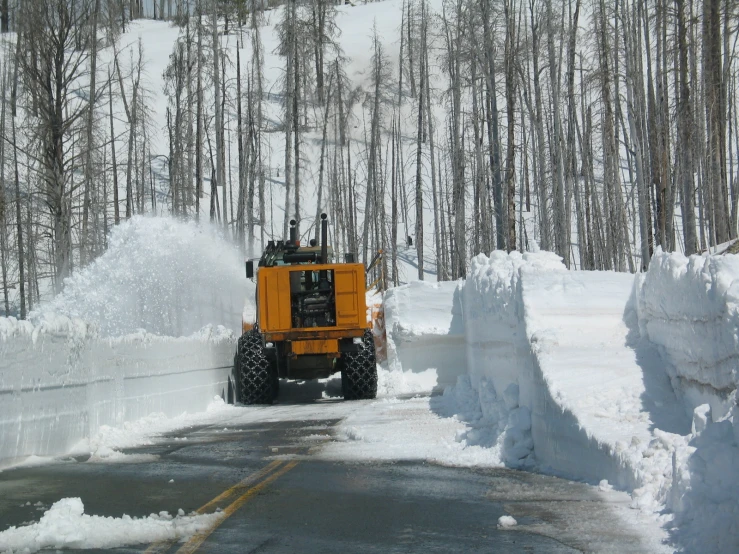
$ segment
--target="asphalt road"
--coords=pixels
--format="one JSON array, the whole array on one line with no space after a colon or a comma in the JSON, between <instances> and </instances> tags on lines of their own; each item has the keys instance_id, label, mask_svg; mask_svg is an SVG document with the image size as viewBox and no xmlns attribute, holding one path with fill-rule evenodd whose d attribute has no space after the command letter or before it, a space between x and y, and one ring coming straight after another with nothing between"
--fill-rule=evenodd
<instances>
[{"instance_id":1,"label":"asphalt road","mask_svg":"<svg viewBox=\"0 0 739 554\"><path fill-rule=\"evenodd\" d=\"M219 508L227 513L218 527L185 543L142 545L132 548L117 548L116 552L202 553L363 552L376 553L415 552L635 552L646 551L635 534L627 532L616 523L613 504L605 501L589 486L545 476L509 470L447 468L423 463L348 463L323 461L317 454L321 445L302 438L319 432L328 435L338 420L310 421L279 421L235 427L198 427L164 437L158 444L125 452L154 455L151 460L138 463L65 463L0 472L0 530L38 520L44 510L62 497L82 497L86 513L119 517L123 514L140 517L166 510L174 514L178 510L211 512ZM513 515L520 524L512 529L499 529L497 523L501 515Z\"/></svg>"}]
</instances>

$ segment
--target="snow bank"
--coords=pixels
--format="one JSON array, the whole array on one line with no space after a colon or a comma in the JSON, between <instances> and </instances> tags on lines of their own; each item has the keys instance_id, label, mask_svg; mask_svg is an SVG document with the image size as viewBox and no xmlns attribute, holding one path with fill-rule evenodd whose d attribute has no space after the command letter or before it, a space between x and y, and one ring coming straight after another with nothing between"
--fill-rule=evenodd
<instances>
[{"instance_id":1,"label":"snow bank","mask_svg":"<svg viewBox=\"0 0 739 554\"><path fill-rule=\"evenodd\" d=\"M653 256L648 272L636 278L634 289L640 334L658 347L673 388L682 401L683 409L693 417L692 431L674 451L672 463L673 471L667 506L676 514L674 539L685 551L726 552L739 551L739 409L736 404L739 379L739 258L735 255L695 255L688 257L659 250Z\"/></svg>"},{"instance_id":2,"label":"snow bank","mask_svg":"<svg viewBox=\"0 0 739 554\"><path fill-rule=\"evenodd\" d=\"M736 406L737 314L737 260L656 255L647 276L634 276L607 272L568 272L553 254L495 253L474 258L468 279L458 289L467 353L468 374L460 377L456 386L446 390L437 413L465 422L468 430L455 436L458 444L484 446L499 463L510 467L534 467L545 472L629 491L632 495L632 507L661 521L671 531L673 544L686 551L725 552L739 550L739 410ZM686 399L693 424L675 394ZM658 515L666 506L675 516Z\"/></svg>"},{"instance_id":3,"label":"snow bank","mask_svg":"<svg viewBox=\"0 0 739 554\"><path fill-rule=\"evenodd\" d=\"M223 514L185 515L181 509L176 517L164 512L143 518L135 518L125 515L119 518L89 515L84 513L84 506L80 498L64 498L53 504L49 510L44 513L39 522L23 527L12 527L0 533L0 552L18 552L31 553L46 549L106 549L165 541L186 539L197 533L211 528Z\"/></svg>"},{"instance_id":4,"label":"snow bank","mask_svg":"<svg viewBox=\"0 0 739 554\"><path fill-rule=\"evenodd\" d=\"M431 370L436 371L436 388L440 390L456 381L457 376L463 374L466 369L464 343L464 330L456 282L430 283L416 281L387 291L384 298L384 322L387 340L387 362L389 370L396 375L410 372L422 374Z\"/></svg>"},{"instance_id":5,"label":"snow bank","mask_svg":"<svg viewBox=\"0 0 739 554\"><path fill-rule=\"evenodd\" d=\"M559 258L550 253L509 253L494 251L490 257L480 254L472 260L469 276L461 289L462 306L469 377L460 378L456 386L444 393L449 399L448 412L472 424L475 432L460 438L498 449L500 463L512 467L532 467L535 442L532 433L534 427L541 427L546 414L540 414L536 422L532 419L534 400L538 397L534 375L534 361L526 334L521 297L521 270L526 267L546 273L565 271Z\"/></svg>"},{"instance_id":6,"label":"snow bank","mask_svg":"<svg viewBox=\"0 0 739 554\"><path fill-rule=\"evenodd\" d=\"M37 309L26 322L0 317L0 465L8 465L31 455L52 456L67 453L78 441L91 437L104 425L118 426L156 412L169 416L204 410L215 395L226 396L228 374L233 361L234 334L220 323L240 331L243 300L253 298L253 286L243 277L243 257L213 227L166 218L135 217L113 229L107 252L66 281L63 293Z\"/></svg>"},{"instance_id":7,"label":"snow bank","mask_svg":"<svg viewBox=\"0 0 739 554\"><path fill-rule=\"evenodd\" d=\"M689 415L699 405L708 403L717 419L726 415L733 405L733 397L739 383L739 257L734 255L692 256L688 258L678 253L667 254L658 249L654 255L646 274L639 276L635 284L640 329L643 335L659 347L664 358L668 363L666 367L675 389L683 400Z\"/></svg>"},{"instance_id":8,"label":"snow bank","mask_svg":"<svg viewBox=\"0 0 739 554\"><path fill-rule=\"evenodd\" d=\"M649 512L659 509L667 500L672 471L672 456L676 447L684 443L683 435L690 431L690 423L678 405L654 346L640 340L633 307L630 303L633 275L609 272L566 272L537 274L524 270L522 278L522 298L526 328L535 362L536 390L538 395L533 406L533 433L536 456L545 471L597 483L604 479L621 490L634 491L635 506Z\"/></svg>"},{"instance_id":9,"label":"snow bank","mask_svg":"<svg viewBox=\"0 0 739 554\"><path fill-rule=\"evenodd\" d=\"M501 393L512 384L519 385L523 404L530 404L532 392L531 385L533 381L531 357L523 320L523 306L521 301L520 278L522 268L527 267L545 272L566 270L559 257L547 252L525 253L494 251L489 258L482 253L472 260L468 277L461 291L468 368L475 385L482 379L490 380L495 390Z\"/></svg>"},{"instance_id":10,"label":"snow bank","mask_svg":"<svg viewBox=\"0 0 739 554\"><path fill-rule=\"evenodd\" d=\"M734 406L730 415L713 422L709 405L705 404L695 409L693 429L689 444L677 449L673 456L674 473L668 506L676 515L672 533L674 542L687 552L723 553L739 551L739 407Z\"/></svg>"},{"instance_id":11,"label":"snow bank","mask_svg":"<svg viewBox=\"0 0 739 554\"><path fill-rule=\"evenodd\" d=\"M227 380L232 363L234 338L231 332L222 327L206 327L197 334L181 338L161 337L142 332L114 339L98 338L93 327L80 320L46 314L34 324L0 318L0 466L9 465L31 455L52 456L67 453L81 440L89 438L103 425L117 425L156 412L171 416L187 411L203 411L215 395L227 395Z\"/></svg>"}]
</instances>

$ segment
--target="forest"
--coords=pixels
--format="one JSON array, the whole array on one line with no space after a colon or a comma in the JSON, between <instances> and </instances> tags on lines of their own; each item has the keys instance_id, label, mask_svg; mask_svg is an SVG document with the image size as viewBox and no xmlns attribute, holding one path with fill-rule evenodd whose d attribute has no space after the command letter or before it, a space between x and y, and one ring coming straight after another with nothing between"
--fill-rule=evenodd
<instances>
[{"instance_id":1,"label":"forest","mask_svg":"<svg viewBox=\"0 0 739 554\"><path fill-rule=\"evenodd\" d=\"M289 220L295 218L303 240L317 236L320 212L329 213L335 252L354 252L365 264L383 249L376 277L387 287L412 278L463 279L473 256L495 250L553 251L573 270L644 271L656 249L697 254L736 239L739 204L738 70L739 4L733 0L399 0L371 3L315 0L0 0L0 313L24 319L41 302L62 290L65 279L104 253L111 230L137 215L164 215L216 225L249 256L257 255L268 240L285 238ZM343 27L353 10L375 8L364 35ZM400 258L411 252L418 275L402 275ZM346 53L361 42L364 57Z\"/></svg>"}]
</instances>

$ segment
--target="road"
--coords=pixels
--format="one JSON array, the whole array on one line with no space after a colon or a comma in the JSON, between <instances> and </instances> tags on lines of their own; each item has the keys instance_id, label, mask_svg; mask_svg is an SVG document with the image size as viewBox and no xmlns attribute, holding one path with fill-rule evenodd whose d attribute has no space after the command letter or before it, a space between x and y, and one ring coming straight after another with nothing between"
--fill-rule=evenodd
<instances>
[{"instance_id":1,"label":"road","mask_svg":"<svg viewBox=\"0 0 739 554\"><path fill-rule=\"evenodd\" d=\"M223 428L222 424L193 427L163 436L155 444L126 451L136 463L91 463L84 460L0 472L0 530L38 520L43 511L62 497L82 497L86 513L118 517L124 514L139 517L162 511L224 511L218 526L184 543L166 543L114 549L118 552L202 553L289 552L446 552L648 552L637 533L620 527L616 513L627 508L604 499L593 487L552 477L504 469L474 469L443 467L419 461L391 462L345 462L320 459L321 441L330 441L339 417L330 417L346 411L346 403L338 412L328 402L314 408L326 411L327 419L288 419L292 404L321 403L316 400L281 398L279 406L256 409L268 414L279 411L282 417ZM498 517L513 514L519 525L508 529L498 529Z\"/></svg>"}]
</instances>

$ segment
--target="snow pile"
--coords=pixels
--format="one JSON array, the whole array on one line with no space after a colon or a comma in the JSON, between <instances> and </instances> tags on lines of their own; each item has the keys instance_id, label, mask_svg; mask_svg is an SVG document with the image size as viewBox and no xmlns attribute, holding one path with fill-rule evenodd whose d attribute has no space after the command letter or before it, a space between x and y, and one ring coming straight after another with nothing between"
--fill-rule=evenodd
<instances>
[{"instance_id":1,"label":"snow pile","mask_svg":"<svg viewBox=\"0 0 739 554\"><path fill-rule=\"evenodd\" d=\"M45 549L106 549L164 541L175 541L188 538L197 533L209 529L221 518L222 514L186 515L181 509L175 517L164 511L144 518L137 518L124 515L120 518L89 515L84 513L84 506L80 498L64 498L53 504L49 510L44 513L39 522L23 527L12 527L0 533L0 552L23 552L30 553Z\"/></svg>"},{"instance_id":2,"label":"snow pile","mask_svg":"<svg viewBox=\"0 0 739 554\"><path fill-rule=\"evenodd\" d=\"M647 273L638 278L635 285L641 333L659 347L665 359L673 386L685 403L689 414L699 405L709 403L716 418L726 415L733 405L732 396L739 383L739 257L732 255L702 256L694 255L688 258L679 253L667 254L658 249L651 262Z\"/></svg>"},{"instance_id":3,"label":"snow pile","mask_svg":"<svg viewBox=\"0 0 739 554\"><path fill-rule=\"evenodd\" d=\"M731 415L713 423L709 405L705 404L695 409L692 440L689 445L678 449L674 456L675 473L668 507L677 514L672 532L674 541L686 552L722 553L739 551L739 467L739 407L734 406Z\"/></svg>"},{"instance_id":4,"label":"snow pile","mask_svg":"<svg viewBox=\"0 0 739 554\"><path fill-rule=\"evenodd\" d=\"M529 409L524 406L519 406L519 387L514 384L509 385L501 396L497 394L492 382L483 377L478 382L477 388L473 388L469 375L459 376L456 386L446 389L437 409L439 413L466 423L466 428L456 434L456 440L464 447L477 446L489 449L491 456L502 466L531 469L534 465L533 452L533 441L531 435L531 417Z\"/></svg>"},{"instance_id":5,"label":"snow pile","mask_svg":"<svg viewBox=\"0 0 739 554\"><path fill-rule=\"evenodd\" d=\"M410 370L406 371L400 369L388 370L381 366L378 366L378 386L377 397L382 398L433 392L437 384L437 371L431 368L424 371L416 372Z\"/></svg>"},{"instance_id":6,"label":"snow pile","mask_svg":"<svg viewBox=\"0 0 739 554\"><path fill-rule=\"evenodd\" d=\"M477 386L478 379L485 376L500 394L512 384L519 384L523 403L530 404L532 375L530 350L523 322L523 308L521 300L520 281L521 269L526 267L547 273L566 270L560 258L549 252L528 253L493 251L489 257L481 254L473 258L467 279L461 291L468 369L473 378L473 386Z\"/></svg>"},{"instance_id":7,"label":"snow pile","mask_svg":"<svg viewBox=\"0 0 739 554\"><path fill-rule=\"evenodd\" d=\"M102 425L120 425L153 413L174 416L186 411L203 411L215 395L226 396L228 392L227 380L232 362L234 339L230 329L208 327L189 337L177 338L157 336L142 332L114 339L99 339L89 325L81 321L47 314L37 320L37 325L0 318L3 330L0 336L0 466L17 463L29 456L52 456L67 453L81 440L92 437Z\"/></svg>"},{"instance_id":8,"label":"snow pile","mask_svg":"<svg viewBox=\"0 0 739 554\"><path fill-rule=\"evenodd\" d=\"M430 370L436 371L436 388L441 389L456 382L456 377L465 372L464 329L458 295L458 282L429 283L416 281L387 291L384 298L384 326L386 335L387 361L388 368L393 374L424 373Z\"/></svg>"},{"instance_id":9,"label":"snow pile","mask_svg":"<svg viewBox=\"0 0 739 554\"><path fill-rule=\"evenodd\" d=\"M130 334L142 328L151 333L170 336L190 335L207 325L223 325L235 330L240 329L242 308L245 298L253 298L253 285L244 277L243 255L219 234L223 231L206 223L184 222L172 218L136 216L113 229L107 251L91 264L66 280L63 293L37 309L31 316L32 322L40 321L48 312L82 319L96 327L102 336L110 337Z\"/></svg>"}]
</instances>

